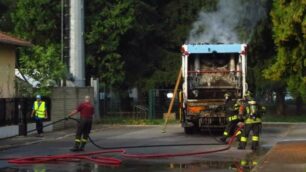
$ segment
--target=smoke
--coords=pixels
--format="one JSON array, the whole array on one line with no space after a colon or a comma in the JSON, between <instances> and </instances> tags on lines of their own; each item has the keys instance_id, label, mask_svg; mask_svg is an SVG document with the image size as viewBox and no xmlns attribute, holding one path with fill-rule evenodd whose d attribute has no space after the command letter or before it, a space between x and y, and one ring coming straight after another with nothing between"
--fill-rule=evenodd
<instances>
[{"instance_id":1,"label":"smoke","mask_svg":"<svg viewBox=\"0 0 306 172\"><path fill-rule=\"evenodd\" d=\"M192 29L189 34L188 42L193 43L198 43L202 42L207 43L230 43L247 42L252 35L254 28L258 22L266 16L266 10L264 6L266 0L219 0L216 11L210 12L201 11L197 20L193 24Z\"/></svg>"}]
</instances>

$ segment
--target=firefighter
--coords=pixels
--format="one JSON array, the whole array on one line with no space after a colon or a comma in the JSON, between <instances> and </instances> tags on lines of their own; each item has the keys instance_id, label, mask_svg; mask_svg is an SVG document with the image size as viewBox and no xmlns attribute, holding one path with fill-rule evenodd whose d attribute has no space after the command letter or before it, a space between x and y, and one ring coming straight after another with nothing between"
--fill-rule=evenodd
<instances>
[{"instance_id":1,"label":"firefighter","mask_svg":"<svg viewBox=\"0 0 306 172\"><path fill-rule=\"evenodd\" d=\"M246 91L246 92L242 99L241 98L238 102L240 106L239 109L239 118L241 122L238 125L240 128L242 124L243 126L243 123L242 123L244 120L244 116L246 108L247 104L248 106L248 101L254 100L252 96L252 93L250 91Z\"/></svg>"},{"instance_id":2,"label":"firefighter","mask_svg":"<svg viewBox=\"0 0 306 172\"><path fill-rule=\"evenodd\" d=\"M91 104L89 96L85 96L84 102L82 103L74 110L68 115L68 119L69 118L75 114L80 113L80 122L78 123L78 127L76 132L75 141L75 146L70 150L74 152L79 151L84 151L84 148L87 142L92 125L92 120L94 112L94 106Z\"/></svg>"},{"instance_id":3,"label":"firefighter","mask_svg":"<svg viewBox=\"0 0 306 172\"><path fill-rule=\"evenodd\" d=\"M219 139L224 143L226 143L226 139L234 134L236 127L237 129L237 124L240 122L238 116L239 108L239 104L235 102L232 98L231 94L227 93L224 95L225 99L225 103L224 108L225 106L225 111L227 119L227 125L223 133L223 136ZM237 136L241 133L237 133L236 136Z\"/></svg>"},{"instance_id":4,"label":"firefighter","mask_svg":"<svg viewBox=\"0 0 306 172\"><path fill-rule=\"evenodd\" d=\"M37 95L36 98L36 100L33 105L33 109L31 115L32 119L34 117L36 124L37 135L38 137L42 137L43 135L43 119L47 119L48 118L47 111L46 103L45 102L41 100L41 95Z\"/></svg>"},{"instance_id":5,"label":"firefighter","mask_svg":"<svg viewBox=\"0 0 306 172\"><path fill-rule=\"evenodd\" d=\"M244 94L243 100L247 102L246 103L249 101L254 100L253 95L252 97L252 92L248 91L246 91L245 96Z\"/></svg>"},{"instance_id":6,"label":"firefighter","mask_svg":"<svg viewBox=\"0 0 306 172\"><path fill-rule=\"evenodd\" d=\"M252 150L258 150L259 144L259 135L261 128L262 122L261 118L264 108L265 107L261 107L253 100L249 101L245 108L244 115L245 120L244 125L244 129L242 132L238 149L245 149L250 131L254 132L253 133L252 140Z\"/></svg>"}]
</instances>

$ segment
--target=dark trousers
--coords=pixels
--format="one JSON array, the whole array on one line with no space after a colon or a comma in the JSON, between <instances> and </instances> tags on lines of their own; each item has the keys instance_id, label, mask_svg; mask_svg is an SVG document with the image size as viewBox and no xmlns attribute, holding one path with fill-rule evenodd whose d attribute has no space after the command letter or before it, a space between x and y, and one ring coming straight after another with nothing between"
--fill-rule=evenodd
<instances>
[{"instance_id":1,"label":"dark trousers","mask_svg":"<svg viewBox=\"0 0 306 172\"><path fill-rule=\"evenodd\" d=\"M253 132L252 141L252 149L255 150L258 148L259 144L259 136L261 127L261 123L253 123L249 124L245 124L244 129L242 132L241 136L240 143L239 147L243 149L245 149L245 148L247 144L248 138L251 131Z\"/></svg>"},{"instance_id":2,"label":"dark trousers","mask_svg":"<svg viewBox=\"0 0 306 172\"><path fill-rule=\"evenodd\" d=\"M224 131L223 136L224 137L231 137L234 133L237 128L237 123L238 125L239 120L232 120L234 121L229 121Z\"/></svg>"},{"instance_id":3,"label":"dark trousers","mask_svg":"<svg viewBox=\"0 0 306 172\"><path fill-rule=\"evenodd\" d=\"M76 142L84 142L86 143L90 133L92 125L92 119L83 119L81 118L79 123L78 124L77 130L76 133Z\"/></svg>"},{"instance_id":4,"label":"dark trousers","mask_svg":"<svg viewBox=\"0 0 306 172\"><path fill-rule=\"evenodd\" d=\"M36 124L36 129L38 134L44 133L43 132L43 119L37 117L35 118Z\"/></svg>"}]
</instances>

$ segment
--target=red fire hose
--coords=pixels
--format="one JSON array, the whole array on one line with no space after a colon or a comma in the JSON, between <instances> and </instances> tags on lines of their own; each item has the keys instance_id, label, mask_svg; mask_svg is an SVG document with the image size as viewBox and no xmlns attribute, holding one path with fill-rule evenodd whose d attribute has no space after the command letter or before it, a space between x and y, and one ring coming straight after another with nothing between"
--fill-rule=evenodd
<instances>
[{"instance_id":1,"label":"red fire hose","mask_svg":"<svg viewBox=\"0 0 306 172\"><path fill-rule=\"evenodd\" d=\"M235 138L237 132L239 132L242 127L239 127L236 131L235 133L230 139L227 145L221 148L197 152L190 152L172 153L150 154L134 154L126 153L128 152L124 149L114 149L97 151L85 153L66 154L47 156L35 156L20 158L5 158L7 159L9 163L20 164L28 164L45 163L57 161L78 160L86 160L95 163L108 166L117 166L121 164L122 160L115 158L104 156L101 155L119 153L122 157L131 158L139 158L144 159L144 158L148 159L153 158L166 158L184 156L202 155L206 154L219 152L224 151L230 149L231 145ZM3 157L2 160L4 159Z\"/></svg>"},{"instance_id":2,"label":"red fire hose","mask_svg":"<svg viewBox=\"0 0 306 172\"><path fill-rule=\"evenodd\" d=\"M230 148L230 144L225 147L221 148L207 151L197 152L179 153L159 154L130 154L125 151L127 150L122 149L96 151L82 154L64 154L60 155L44 156L36 156L21 158L19 158L8 160L9 163L20 164L30 164L45 163L57 161L74 160L87 160L98 164L107 165L120 165L122 161L122 160L115 158L103 156L102 155L113 153L120 153L122 157L131 158L145 159L156 158L168 158L172 157L185 156L200 155L218 152L227 150Z\"/></svg>"}]
</instances>

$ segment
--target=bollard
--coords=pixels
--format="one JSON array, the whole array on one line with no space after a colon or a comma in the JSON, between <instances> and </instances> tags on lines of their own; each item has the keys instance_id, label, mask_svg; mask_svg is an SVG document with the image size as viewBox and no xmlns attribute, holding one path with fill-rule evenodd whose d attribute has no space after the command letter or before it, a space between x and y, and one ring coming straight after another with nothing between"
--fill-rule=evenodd
<instances>
[{"instance_id":1,"label":"bollard","mask_svg":"<svg viewBox=\"0 0 306 172\"><path fill-rule=\"evenodd\" d=\"M27 136L27 128L26 119L22 112L22 108L21 110L22 106L19 104L18 103L18 108L19 124L19 135L22 136L20 135L25 136Z\"/></svg>"}]
</instances>

